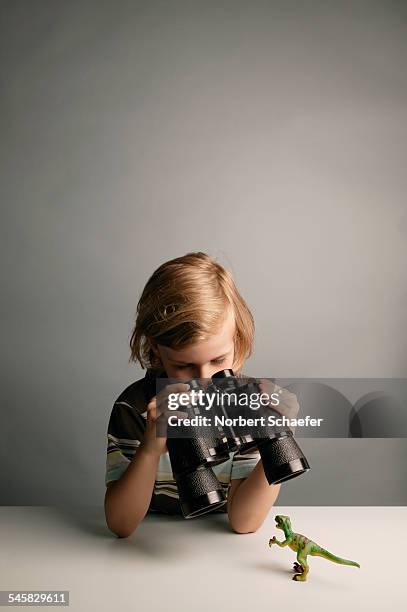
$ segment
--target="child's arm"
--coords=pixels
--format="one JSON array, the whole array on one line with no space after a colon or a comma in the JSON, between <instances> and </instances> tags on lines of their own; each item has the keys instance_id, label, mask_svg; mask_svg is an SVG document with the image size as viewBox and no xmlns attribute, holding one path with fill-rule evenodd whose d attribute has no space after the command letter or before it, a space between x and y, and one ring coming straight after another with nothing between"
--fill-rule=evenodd
<instances>
[{"instance_id":1,"label":"child's arm","mask_svg":"<svg viewBox=\"0 0 407 612\"><path fill-rule=\"evenodd\" d=\"M147 513L153 491L156 473L161 453L166 450L166 438L155 437L156 403L155 396L147 406L147 421L146 430L142 441L134 457L121 477L117 480L109 483L105 496L105 514L107 524L110 530L120 537L127 537L132 534Z\"/></svg>"},{"instance_id":2,"label":"child's arm","mask_svg":"<svg viewBox=\"0 0 407 612\"><path fill-rule=\"evenodd\" d=\"M131 535L145 516L151 500L160 453L155 452L143 447L143 442L138 449L137 453L120 479L109 483L105 496L105 514L108 527L119 537L127 537Z\"/></svg>"},{"instance_id":3,"label":"child's arm","mask_svg":"<svg viewBox=\"0 0 407 612\"><path fill-rule=\"evenodd\" d=\"M229 522L233 530L238 533L248 533L256 531L262 524L278 495L281 484L269 485L264 473L261 459L247 478L233 480L229 491L228 498L227 507Z\"/></svg>"},{"instance_id":4,"label":"child's arm","mask_svg":"<svg viewBox=\"0 0 407 612\"><path fill-rule=\"evenodd\" d=\"M134 532L147 513L152 496L157 469L161 453L167 452L166 437L156 437L156 421L160 414L160 401L165 403L165 399L169 392L185 391L189 386L181 383L168 386L159 396L152 398L147 407L147 423L143 439L134 457L119 480L110 483L105 493L105 514L107 524L110 530L120 537L128 537ZM178 411L173 413L179 415Z\"/></svg>"},{"instance_id":5,"label":"child's arm","mask_svg":"<svg viewBox=\"0 0 407 612\"><path fill-rule=\"evenodd\" d=\"M269 485L264 473L261 459L246 479L233 479L228 495L228 502L227 507L230 525L238 533L247 533L255 531L260 527L279 494L280 485ZM299 410L299 404L296 395L270 381L269 379L260 379L259 385L262 392L273 393L279 392L279 403L277 407L273 407L275 411L290 418L295 418Z\"/></svg>"}]
</instances>

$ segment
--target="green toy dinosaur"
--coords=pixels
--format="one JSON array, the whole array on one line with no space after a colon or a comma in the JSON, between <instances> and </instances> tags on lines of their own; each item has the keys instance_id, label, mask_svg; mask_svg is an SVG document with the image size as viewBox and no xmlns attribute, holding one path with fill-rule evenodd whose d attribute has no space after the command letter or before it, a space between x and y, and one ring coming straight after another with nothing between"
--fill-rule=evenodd
<instances>
[{"instance_id":1,"label":"green toy dinosaur","mask_svg":"<svg viewBox=\"0 0 407 612\"><path fill-rule=\"evenodd\" d=\"M274 537L269 540L269 546L276 544L281 547L288 546L295 552L297 552L297 562L294 562L294 571L298 572L293 576L293 580L298 581L306 581L309 570L307 559L308 555L325 557L324 558L340 564L355 566L360 568L359 564L353 561L341 558L334 555L300 533L293 533L290 518L283 515L277 515L275 518L277 528L282 529L285 535L285 541L280 542Z\"/></svg>"}]
</instances>

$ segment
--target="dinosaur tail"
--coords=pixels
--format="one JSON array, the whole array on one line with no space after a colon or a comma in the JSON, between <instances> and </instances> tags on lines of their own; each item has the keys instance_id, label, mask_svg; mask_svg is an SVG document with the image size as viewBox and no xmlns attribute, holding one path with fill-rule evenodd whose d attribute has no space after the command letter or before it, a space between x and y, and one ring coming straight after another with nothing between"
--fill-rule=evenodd
<instances>
[{"instance_id":1,"label":"dinosaur tail","mask_svg":"<svg viewBox=\"0 0 407 612\"><path fill-rule=\"evenodd\" d=\"M360 568L360 566L357 562L350 560L338 557L339 556L334 555L327 550L320 547L319 551L315 551L313 555L321 556L336 563L345 565L354 566Z\"/></svg>"}]
</instances>

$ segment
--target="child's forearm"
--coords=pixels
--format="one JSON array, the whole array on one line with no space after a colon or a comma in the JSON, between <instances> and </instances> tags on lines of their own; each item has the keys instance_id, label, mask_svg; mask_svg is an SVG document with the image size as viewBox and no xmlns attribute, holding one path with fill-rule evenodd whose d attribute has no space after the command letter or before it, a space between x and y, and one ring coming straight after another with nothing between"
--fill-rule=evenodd
<instances>
[{"instance_id":1,"label":"child's forearm","mask_svg":"<svg viewBox=\"0 0 407 612\"><path fill-rule=\"evenodd\" d=\"M135 456L120 479L112 483L105 492L105 514L107 524L110 530L120 537L127 537L133 533L146 514L151 500L160 454L146 448L141 444L137 451Z\"/></svg>"},{"instance_id":2,"label":"child's forearm","mask_svg":"<svg viewBox=\"0 0 407 612\"><path fill-rule=\"evenodd\" d=\"M234 493L232 500L228 508L228 515L230 524L236 533L248 533L256 531L262 524L278 495L281 484L269 485L264 473L262 462L260 460L255 467L249 476L241 482Z\"/></svg>"}]
</instances>

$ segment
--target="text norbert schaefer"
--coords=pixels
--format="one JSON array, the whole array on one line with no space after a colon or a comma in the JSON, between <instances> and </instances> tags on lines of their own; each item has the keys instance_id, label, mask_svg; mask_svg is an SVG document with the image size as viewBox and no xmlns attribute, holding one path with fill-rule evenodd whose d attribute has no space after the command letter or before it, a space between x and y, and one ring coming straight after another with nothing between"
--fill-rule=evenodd
<instances>
[{"instance_id":1,"label":"text norbert schaefer","mask_svg":"<svg viewBox=\"0 0 407 612\"><path fill-rule=\"evenodd\" d=\"M263 416L252 418L247 418L240 415L236 417L214 416L212 421L212 417L198 415L191 418L183 418L175 415L168 416L168 426L175 426L210 427L213 425L218 426L260 427L271 426L281 427L282 426L297 427L309 426L313 427L322 425L323 418L313 418L308 415L302 418L289 418L284 415L278 417L270 414L267 418Z\"/></svg>"}]
</instances>

